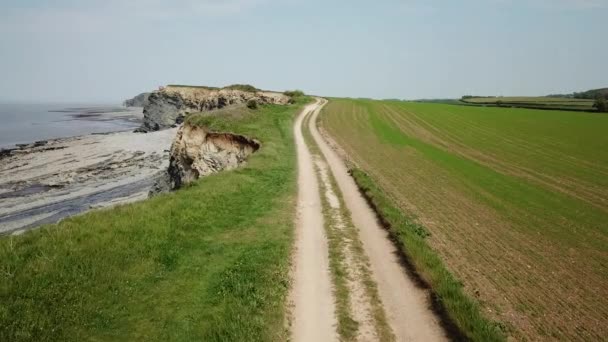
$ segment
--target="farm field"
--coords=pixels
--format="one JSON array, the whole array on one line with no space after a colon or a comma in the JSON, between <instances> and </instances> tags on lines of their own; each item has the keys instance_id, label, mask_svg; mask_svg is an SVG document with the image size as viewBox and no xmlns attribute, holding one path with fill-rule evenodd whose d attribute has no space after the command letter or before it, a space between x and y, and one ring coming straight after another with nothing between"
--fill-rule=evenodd
<instances>
[{"instance_id":1,"label":"farm field","mask_svg":"<svg viewBox=\"0 0 608 342\"><path fill-rule=\"evenodd\" d=\"M526 340L602 340L608 333L605 322L608 315L608 178L608 116L592 113L506 108L463 106L387 101L331 99L321 116L321 125L336 141L358 167L367 172L405 214L414 218L432 234L426 240L463 284L466 292L481 303L486 316L502 322L511 337Z\"/></svg>"},{"instance_id":2,"label":"farm field","mask_svg":"<svg viewBox=\"0 0 608 342\"><path fill-rule=\"evenodd\" d=\"M594 100L569 98L547 97L475 97L462 99L462 102L469 104L488 105L496 105L526 108L547 109L583 111L593 111Z\"/></svg>"}]
</instances>

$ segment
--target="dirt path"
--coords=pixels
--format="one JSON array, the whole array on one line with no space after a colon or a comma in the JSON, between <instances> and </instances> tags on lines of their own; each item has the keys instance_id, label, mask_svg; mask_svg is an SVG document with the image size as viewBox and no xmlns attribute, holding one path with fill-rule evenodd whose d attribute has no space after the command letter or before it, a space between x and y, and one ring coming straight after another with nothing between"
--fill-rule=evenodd
<instances>
[{"instance_id":1,"label":"dirt path","mask_svg":"<svg viewBox=\"0 0 608 342\"><path fill-rule=\"evenodd\" d=\"M311 134L326 160L339 188L342 193L346 206L350 212L353 223L358 230L365 251L370 261L371 271L390 324L397 341L439 341L448 340L437 319L429 308L428 294L416 286L403 269L396 249L389 239L387 232L378 224L374 213L359 192L357 186L349 175L347 169L342 160L329 146L321 136L316 126L316 119L325 100L313 111L309 126ZM300 160L302 166L309 168L304 163L313 162L308 160ZM318 187L316 180L312 183L307 184L312 187ZM302 147L299 143L298 148L299 155ZM302 116L296 125L301 125Z\"/></svg>"},{"instance_id":2,"label":"dirt path","mask_svg":"<svg viewBox=\"0 0 608 342\"><path fill-rule=\"evenodd\" d=\"M297 119L294 126L294 130L298 159L298 213L296 227L296 246L294 260L294 281L292 292L293 311L292 336L294 341L337 341L335 308L329 271L328 248L327 240L324 231L324 224L318 182L315 172L312 156L306 145L302 132L302 124L304 117L320 106L318 102L307 106Z\"/></svg>"},{"instance_id":3,"label":"dirt path","mask_svg":"<svg viewBox=\"0 0 608 342\"><path fill-rule=\"evenodd\" d=\"M390 240L386 231L378 224L374 213L360 193L342 160L323 139L316 126L316 120L326 100L319 100L305 108L295 122L294 129L298 158L298 211L292 294L292 340L297 341L335 341L341 339L361 341L447 341L445 333L429 306L428 293L416 286L402 267L397 250ZM338 279L335 272L336 255L339 255L340 272L347 275L346 282L331 284ZM355 321L355 328L344 326L344 316ZM351 215L341 214L340 201ZM363 248L361 253L354 252L358 243ZM356 233L348 234L348 223ZM337 235L342 237L341 243L336 244ZM311 137L317 145L307 146L307 141L312 144ZM310 135L305 136L302 131L303 127ZM344 305L344 298L348 298L348 305ZM309 119L307 127L302 126ZM330 181L330 172L334 181ZM365 287L370 282L375 284Z\"/></svg>"}]
</instances>

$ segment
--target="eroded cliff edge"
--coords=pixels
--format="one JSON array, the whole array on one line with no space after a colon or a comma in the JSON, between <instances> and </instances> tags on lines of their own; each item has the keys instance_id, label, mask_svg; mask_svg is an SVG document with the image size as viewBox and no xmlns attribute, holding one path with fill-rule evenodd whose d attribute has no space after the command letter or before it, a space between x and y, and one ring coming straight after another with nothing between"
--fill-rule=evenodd
<instances>
[{"instance_id":1,"label":"eroded cliff edge","mask_svg":"<svg viewBox=\"0 0 608 342\"><path fill-rule=\"evenodd\" d=\"M144 108L144 120L140 131L148 132L168 128L182 123L185 117L190 113L203 112L219 109L232 105L243 104L252 100L259 104L288 104L292 98L281 93L258 90L252 87L248 88L241 86L230 86L223 88L180 86L170 85L153 92L149 95L147 104Z\"/></svg>"},{"instance_id":2,"label":"eroded cliff edge","mask_svg":"<svg viewBox=\"0 0 608 342\"><path fill-rule=\"evenodd\" d=\"M217 119L222 121L225 116L228 121L255 114L263 105L286 105L294 103L303 93L299 91L287 91L283 93L260 90L250 85L234 85L222 88L216 88L201 86L185 86L169 85L150 94L147 105L144 109L144 122L140 130L146 132L160 130L170 127L179 127L171 148L169 166L167 171L150 192L151 196L158 193L177 189L201 177L225 170L230 170L238 167L245 162L250 155L262 147L258 140L240 134L210 130L207 126L198 124L197 116Z\"/></svg>"},{"instance_id":3,"label":"eroded cliff edge","mask_svg":"<svg viewBox=\"0 0 608 342\"><path fill-rule=\"evenodd\" d=\"M185 123L178 131L171 148L169 166L167 172L168 189L176 189L201 177L225 170L231 170L246 162L248 156L257 151L262 146L259 141L239 134L220 132L211 132L206 128Z\"/></svg>"}]
</instances>

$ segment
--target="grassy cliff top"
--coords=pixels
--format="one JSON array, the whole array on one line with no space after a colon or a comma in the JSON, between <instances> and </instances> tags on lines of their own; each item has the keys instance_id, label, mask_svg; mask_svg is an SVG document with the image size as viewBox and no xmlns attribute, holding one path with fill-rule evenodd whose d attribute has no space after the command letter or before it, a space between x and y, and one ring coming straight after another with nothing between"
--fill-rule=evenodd
<instances>
[{"instance_id":1,"label":"grassy cliff top","mask_svg":"<svg viewBox=\"0 0 608 342\"><path fill-rule=\"evenodd\" d=\"M235 84L223 87L200 86L188 85L173 84L169 84L164 88L192 88L196 89L215 90L229 89L230 90L237 90L251 92L256 92L261 90L251 85L247 84Z\"/></svg>"},{"instance_id":2,"label":"grassy cliff top","mask_svg":"<svg viewBox=\"0 0 608 342\"><path fill-rule=\"evenodd\" d=\"M304 104L304 99L292 106L267 105L245 115L214 115L203 120L195 116L189 120L258 138L264 146L250 157L246 165L237 169L208 176L183 189L140 202L104 210L96 210L21 235L0 238L0 341L63 340L135 340L160 341L199 340L206 341L285 340L284 311L289 279L289 258L293 236L294 202L296 186L296 164L292 125L296 114Z\"/></svg>"}]
</instances>

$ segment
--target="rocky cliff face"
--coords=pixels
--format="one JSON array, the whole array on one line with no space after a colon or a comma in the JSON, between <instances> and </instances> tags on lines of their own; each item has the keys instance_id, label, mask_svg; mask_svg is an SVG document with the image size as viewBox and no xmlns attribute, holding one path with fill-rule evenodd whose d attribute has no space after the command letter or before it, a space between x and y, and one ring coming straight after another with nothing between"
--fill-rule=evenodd
<instances>
[{"instance_id":1,"label":"rocky cliff face","mask_svg":"<svg viewBox=\"0 0 608 342\"><path fill-rule=\"evenodd\" d=\"M142 93L138 95L131 99L125 100L123 103L124 106L129 107L145 107L148 103L148 99L150 95L150 93Z\"/></svg>"},{"instance_id":2,"label":"rocky cliff face","mask_svg":"<svg viewBox=\"0 0 608 342\"><path fill-rule=\"evenodd\" d=\"M206 128L193 126L185 124L177 133L171 148L170 159L165 188L176 189L201 177L224 170L231 170L246 162L247 157L260 148L260 142L241 135L226 133L209 132Z\"/></svg>"},{"instance_id":3,"label":"rocky cliff face","mask_svg":"<svg viewBox=\"0 0 608 342\"><path fill-rule=\"evenodd\" d=\"M258 91L253 92L226 88L218 89L199 87L168 86L150 94L148 98L148 103L144 108L144 122L141 129L143 131L153 131L170 127L181 123L186 115L190 113L209 111L222 108L229 105L245 103L249 100L253 99L260 104L286 104L290 101L289 97L281 93Z\"/></svg>"}]
</instances>

